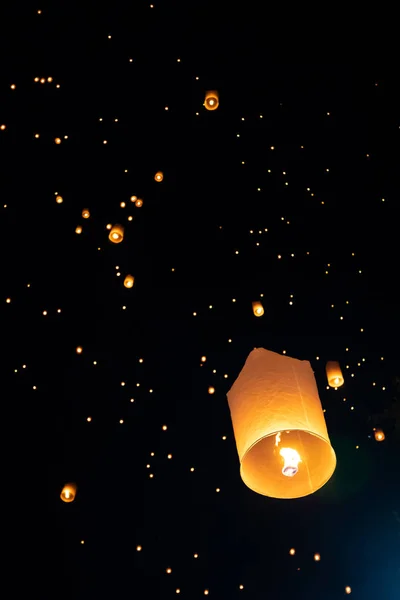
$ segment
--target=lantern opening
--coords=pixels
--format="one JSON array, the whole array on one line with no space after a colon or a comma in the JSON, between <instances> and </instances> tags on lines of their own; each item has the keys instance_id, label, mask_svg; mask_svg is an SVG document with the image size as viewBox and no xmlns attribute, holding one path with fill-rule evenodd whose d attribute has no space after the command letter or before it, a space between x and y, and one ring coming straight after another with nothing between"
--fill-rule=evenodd
<instances>
[{"instance_id":1,"label":"lantern opening","mask_svg":"<svg viewBox=\"0 0 400 600\"><path fill-rule=\"evenodd\" d=\"M241 461L240 471L243 482L256 493L282 499L291 499L306 496L321 488L330 478L336 466L336 459L334 451L327 441L311 432L300 430L285 431L284 440L285 447L280 450L288 451L285 457L277 450L275 440L277 434L268 435L257 442L246 452ZM298 462L305 466L299 470ZM285 460L282 469L282 458Z\"/></svg>"}]
</instances>

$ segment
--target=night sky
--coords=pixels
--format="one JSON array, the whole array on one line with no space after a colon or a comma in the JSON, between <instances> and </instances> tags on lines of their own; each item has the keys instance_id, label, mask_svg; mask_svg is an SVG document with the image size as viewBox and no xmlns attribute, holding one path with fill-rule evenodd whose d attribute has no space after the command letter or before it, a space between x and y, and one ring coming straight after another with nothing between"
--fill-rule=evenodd
<instances>
[{"instance_id":1,"label":"night sky","mask_svg":"<svg viewBox=\"0 0 400 600\"><path fill-rule=\"evenodd\" d=\"M366 54L363 61L303 52L248 8L218 13L211 3L167 2L152 5L141 2L107 4L54 2L14 10L2 23L0 100L2 307L5 465L8 497L20 496L9 560L18 563L16 585L25 579L32 599L164 599L273 600L400 599L400 438L399 183L399 70ZM311 363L338 467L329 481L315 494L292 500L270 498L251 491L242 481L227 395L253 348L263 348ZM326 361L340 361L345 385L329 389L325 369ZM78 486L74 502L63 502L59 494L69 481ZM220 105L213 111L205 109L205 94L217 90ZM124 227L123 241L111 243L110 226ZM251 303L261 301L265 314L255 317ZM135 278L132 288L123 286L128 274ZM376 441L376 430L384 431L385 440Z\"/></svg>"}]
</instances>

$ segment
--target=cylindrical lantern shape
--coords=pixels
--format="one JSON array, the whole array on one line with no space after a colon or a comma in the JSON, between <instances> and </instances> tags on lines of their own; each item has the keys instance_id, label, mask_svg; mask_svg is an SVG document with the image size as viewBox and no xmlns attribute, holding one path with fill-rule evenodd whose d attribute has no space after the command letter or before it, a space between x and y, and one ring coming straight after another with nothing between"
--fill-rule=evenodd
<instances>
[{"instance_id":1,"label":"cylindrical lantern shape","mask_svg":"<svg viewBox=\"0 0 400 600\"><path fill-rule=\"evenodd\" d=\"M380 429L375 429L374 432L374 436L376 441L380 442L385 440L385 436L384 432Z\"/></svg>"},{"instance_id":2,"label":"cylindrical lantern shape","mask_svg":"<svg viewBox=\"0 0 400 600\"><path fill-rule=\"evenodd\" d=\"M326 365L326 371L328 383L330 387L338 388L344 384L344 380L340 366L337 361L328 361Z\"/></svg>"},{"instance_id":3,"label":"cylindrical lantern shape","mask_svg":"<svg viewBox=\"0 0 400 600\"><path fill-rule=\"evenodd\" d=\"M82 212L82 217L86 219L90 217L90 213L89 209L83 209Z\"/></svg>"},{"instance_id":4,"label":"cylindrical lantern shape","mask_svg":"<svg viewBox=\"0 0 400 600\"><path fill-rule=\"evenodd\" d=\"M257 301L256 302L252 302L253 314L257 317L259 317L263 315L264 313L264 309L261 303L262 302Z\"/></svg>"},{"instance_id":5,"label":"cylindrical lantern shape","mask_svg":"<svg viewBox=\"0 0 400 600\"><path fill-rule=\"evenodd\" d=\"M124 229L122 225L116 224L111 228L109 235L109 239L114 243L118 243L122 242L124 234Z\"/></svg>"},{"instance_id":6,"label":"cylindrical lantern shape","mask_svg":"<svg viewBox=\"0 0 400 600\"><path fill-rule=\"evenodd\" d=\"M214 110L218 108L219 104L219 95L217 91L213 90L214 91L208 91L206 92L204 105L207 110Z\"/></svg>"},{"instance_id":7,"label":"cylindrical lantern shape","mask_svg":"<svg viewBox=\"0 0 400 600\"><path fill-rule=\"evenodd\" d=\"M160 171L156 173L154 177L155 181L160 182L163 180L163 172Z\"/></svg>"},{"instance_id":8,"label":"cylindrical lantern shape","mask_svg":"<svg viewBox=\"0 0 400 600\"><path fill-rule=\"evenodd\" d=\"M291 499L310 495L322 487L331 478L336 466L336 456L329 439L315 378L310 363L259 348L250 353L242 370L227 395L238 453L242 480L252 490L265 496L283 499Z\"/></svg>"},{"instance_id":9,"label":"cylindrical lantern shape","mask_svg":"<svg viewBox=\"0 0 400 600\"><path fill-rule=\"evenodd\" d=\"M124 286L127 288L132 288L134 284L134 277L131 275L127 275L124 280Z\"/></svg>"},{"instance_id":10,"label":"cylindrical lantern shape","mask_svg":"<svg viewBox=\"0 0 400 600\"><path fill-rule=\"evenodd\" d=\"M77 487L75 483L67 483L63 488L60 495L61 500L68 503L74 501L77 491Z\"/></svg>"}]
</instances>

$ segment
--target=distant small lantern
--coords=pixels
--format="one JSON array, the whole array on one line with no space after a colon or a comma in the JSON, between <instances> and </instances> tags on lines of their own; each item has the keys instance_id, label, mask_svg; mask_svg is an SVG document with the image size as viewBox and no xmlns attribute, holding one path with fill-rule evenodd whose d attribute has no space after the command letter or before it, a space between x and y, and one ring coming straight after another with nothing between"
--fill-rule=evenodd
<instances>
[{"instance_id":1,"label":"distant small lantern","mask_svg":"<svg viewBox=\"0 0 400 600\"><path fill-rule=\"evenodd\" d=\"M80 234L82 233L82 228L81 226L77 226L75 230L75 233Z\"/></svg>"},{"instance_id":2,"label":"distant small lantern","mask_svg":"<svg viewBox=\"0 0 400 600\"><path fill-rule=\"evenodd\" d=\"M124 286L127 288L132 288L134 284L134 277L131 275L127 275L124 280Z\"/></svg>"},{"instance_id":3,"label":"distant small lantern","mask_svg":"<svg viewBox=\"0 0 400 600\"><path fill-rule=\"evenodd\" d=\"M124 235L124 229L122 225L116 224L114 225L113 225L110 231L109 236L110 241L114 243L118 243L122 242Z\"/></svg>"},{"instance_id":4,"label":"distant small lantern","mask_svg":"<svg viewBox=\"0 0 400 600\"><path fill-rule=\"evenodd\" d=\"M162 181L164 176L163 174L164 173L160 171L155 174L154 178L156 182L160 182Z\"/></svg>"},{"instance_id":5,"label":"distant small lantern","mask_svg":"<svg viewBox=\"0 0 400 600\"><path fill-rule=\"evenodd\" d=\"M61 500L67 503L73 502L76 496L77 491L77 487L75 483L67 483L63 488L60 495Z\"/></svg>"},{"instance_id":6,"label":"distant small lantern","mask_svg":"<svg viewBox=\"0 0 400 600\"><path fill-rule=\"evenodd\" d=\"M257 317L259 317L263 315L264 313L264 309L261 303L262 302L256 301L254 302L252 302L253 314Z\"/></svg>"},{"instance_id":7,"label":"distant small lantern","mask_svg":"<svg viewBox=\"0 0 400 600\"><path fill-rule=\"evenodd\" d=\"M135 206L138 207L142 207L143 205L143 200L139 198L135 200Z\"/></svg>"},{"instance_id":8,"label":"distant small lantern","mask_svg":"<svg viewBox=\"0 0 400 600\"><path fill-rule=\"evenodd\" d=\"M380 429L375 429L374 432L374 436L376 441L380 442L385 440L385 436L384 432Z\"/></svg>"},{"instance_id":9,"label":"distant small lantern","mask_svg":"<svg viewBox=\"0 0 400 600\"><path fill-rule=\"evenodd\" d=\"M87 209L83 209L82 213L82 217L86 219L90 217L90 211Z\"/></svg>"},{"instance_id":10,"label":"distant small lantern","mask_svg":"<svg viewBox=\"0 0 400 600\"><path fill-rule=\"evenodd\" d=\"M63 199L61 195L57 195L56 198L56 203L60 204L63 203Z\"/></svg>"},{"instance_id":11,"label":"distant small lantern","mask_svg":"<svg viewBox=\"0 0 400 600\"><path fill-rule=\"evenodd\" d=\"M55 138L55 140L54 140L56 144L61 144L61 140L62 142L61 138Z\"/></svg>"},{"instance_id":12,"label":"distant small lantern","mask_svg":"<svg viewBox=\"0 0 400 600\"><path fill-rule=\"evenodd\" d=\"M219 105L219 95L217 91L213 90L214 91L207 91L205 96L205 100L204 104L206 109L211 111L217 109Z\"/></svg>"},{"instance_id":13,"label":"distant small lantern","mask_svg":"<svg viewBox=\"0 0 400 600\"><path fill-rule=\"evenodd\" d=\"M326 371L328 383L330 387L336 388L341 386L344 384L344 380L340 366L338 361L328 361L326 365Z\"/></svg>"},{"instance_id":14,"label":"distant small lantern","mask_svg":"<svg viewBox=\"0 0 400 600\"><path fill-rule=\"evenodd\" d=\"M245 485L255 492L265 496L283 499L292 499L307 496L319 490L331 477L336 467L336 456L330 442L314 375L310 362L293 358L257 347L250 353L242 370L227 395L240 464L240 474Z\"/></svg>"}]
</instances>

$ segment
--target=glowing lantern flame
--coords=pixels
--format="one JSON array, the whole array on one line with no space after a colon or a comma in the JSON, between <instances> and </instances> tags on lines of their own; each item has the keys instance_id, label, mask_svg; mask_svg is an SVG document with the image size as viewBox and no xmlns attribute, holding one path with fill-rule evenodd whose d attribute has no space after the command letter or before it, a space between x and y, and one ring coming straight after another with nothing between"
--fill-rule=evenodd
<instances>
[{"instance_id":1,"label":"glowing lantern flame","mask_svg":"<svg viewBox=\"0 0 400 600\"><path fill-rule=\"evenodd\" d=\"M298 463L301 462L300 456L296 450L289 448L280 448L280 454L284 460L284 465L282 469L282 474L289 477L293 477L298 471Z\"/></svg>"},{"instance_id":2,"label":"glowing lantern flame","mask_svg":"<svg viewBox=\"0 0 400 600\"><path fill-rule=\"evenodd\" d=\"M385 436L384 432L380 429L376 429L374 433L375 440L379 442L385 440Z\"/></svg>"},{"instance_id":3,"label":"glowing lantern flame","mask_svg":"<svg viewBox=\"0 0 400 600\"><path fill-rule=\"evenodd\" d=\"M284 460L284 465L282 469L282 474L289 477L293 477L298 471L298 466L299 462L302 462L300 456L297 451L291 448L281 448L279 453ZM275 446L278 446L281 441L281 431L275 435Z\"/></svg>"}]
</instances>

